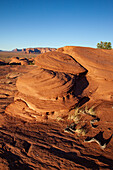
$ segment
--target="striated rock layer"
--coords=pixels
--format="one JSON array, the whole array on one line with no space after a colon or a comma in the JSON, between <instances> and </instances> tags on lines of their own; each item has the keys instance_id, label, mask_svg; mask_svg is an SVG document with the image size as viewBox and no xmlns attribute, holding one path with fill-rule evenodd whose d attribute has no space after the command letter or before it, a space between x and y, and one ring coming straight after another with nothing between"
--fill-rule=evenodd
<instances>
[{"instance_id":1,"label":"striated rock layer","mask_svg":"<svg viewBox=\"0 0 113 170\"><path fill-rule=\"evenodd\" d=\"M75 71L80 72L76 74L74 71L74 66L71 70L64 67L65 72L58 70L58 65L54 62L55 68L54 70L53 64L47 64L45 69L42 55L37 58L37 66L12 66L8 65L4 66L0 66L0 113L1 111L0 118L0 167L3 169L61 169L69 170L78 169L113 169L113 101L112 97L113 87L112 75L113 71L111 66L113 62L113 50L101 50L89 48L71 47L65 47L64 53L70 53L73 58L82 64L86 69L82 67L75 67ZM68 113L70 118L74 119L73 122L66 117L66 109L72 108L75 103L79 102L79 106L85 95L91 99L86 103L87 107L82 106L78 113L78 107L76 110L72 110ZM56 122L50 119L45 122L36 122L35 120L43 120L48 117L58 118ZM89 103L92 99L93 107L96 103L96 107L94 111L90 108ZM65 110L64 116L63 114L58 108L62 105ZM15 101L11 104L12 100L18 87L18 93L15 97ZM53 53L49 53L48 59L53 58L57 61L57 58L51 57ZM70 56L63 53L55 53L61 56ZM50 109L54 107L53 111L47 112L47 106ZM16 89L15 84L16 80L19 75L23 76L18 78ZM9 104L10 104L6 109L6 114L4 114L4 109ZM33 120L35 121L30 122L27 120ZM46 107L45 112L44 110L44 106ZM63 62L64 65L68 63ZM75 117L74 112L77 116ZM69 62L70 60L65 60ZM52 102L54 103L52 107ZM47 62L46 57L45 60Z\"/></svg>"},{"instance_id":2,"label":"striated rock layer","mask_svg":"<svg viewBox=\"0 0 113 170\"><path fill-rule=\"evenodd\" d=\"M43 54L38 55L35 59L36 65L32 71L28 73L21 77L19 77L16 84L18 91L17 95L15 97L15 103L7 107L6 111L7 113L12 112L12 107L18 107L17 100L24 103L20 108L23 108L23 105L26 105L27 109L28 110L35 112L35 116L40 115L38 116L56 117L60 114L66 114L70 110L77 104L81 105L85 103L90 98L90 103L92 102L93 106L96 102L103 100L113 101L113 59L113 50L108 50L78 47L64 47L55 52L50 52Z\"/></svg>"},{"instance_id":3,"label":"striated rock layer","mask_svg":"<svg viewBox=\"0 0 113 170\"><path fill-rule=\"evenodd\" d=\"M72 57L84 67L88 70L87 79L91 88L93 88L93 92L91 89L92 97L90 97L94 100L99 100L101 99L106 100L113 101L113 50L99 49L90 48L86 47L81 47L67 46L65 47L59 48L58 51L64 53L71 55Z\"/></svg>"},{"instance_id":4,"label":"striated rock layer","mask_svg":"<svg viewBox=\"0 0 113 170\"><path fill-rule=\"evenodd\" d=\"M66 54L63 54L59 52L51 52L43 54L37 56L35 60L37 67L30 72L21 77L19 77L16 84L18 91L17 95L15 97L15 103L8 106L6 110L7 113L12 111L12 107L17 107L17 100L26 104L29 109L31 109L37 113L34 114L39 115L54 115L53 117L58 114L62 112L68 111L79 102L79 100L84 97L83 96L82 94L84 89L88 86L88 83L85 77L87 70L84 68L79 64L70 56Z\"/></svg>"}]
</instances>

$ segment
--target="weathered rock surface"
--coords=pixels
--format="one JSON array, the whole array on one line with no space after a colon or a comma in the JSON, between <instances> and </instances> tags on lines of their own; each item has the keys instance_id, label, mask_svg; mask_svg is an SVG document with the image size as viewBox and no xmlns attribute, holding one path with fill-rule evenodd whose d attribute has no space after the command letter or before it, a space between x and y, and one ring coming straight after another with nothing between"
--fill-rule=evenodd
<instances>
[{"instance_id":1,"label":"weathered rock surface","mask_svg":"<svg viewBox=\"0 0 113 170\"><path fill-rule=\"evenodd\" d=\"M83 98L82 93L84 89L85 88L86 88L88 84L86 78L85 80L85 75L87 71L87 70L78 64L71 56L57 52L49 52L51 53L47 53L39 55L37 57L35 60L36 65L39 65L35 69L21 77L19 77L16 84L17 86L18 92L16 96L15 97L15 101L20 99L20 102L25 102L28 107L33 110L37 112L37 114L45 114L50 115L50 114L55 116L56 112L63 112L68 111L79 102L80 99ZM14 106L12 105L11 105L7 107L6 112L10 112L10 108ZM80 75L83 74L83 76Z\"/></svg>"},{"instance_id":2,"label":"weathered rock surface","mask_svg":"<svg viewBox=\"0 0 113 170\"><path fill-rule=\"evenodd\" d=\"M80 64L75 61L74 58L71 57L71 56L63 54L59 52L52 52L48 53L39 55L35 58L35 64L42 68L43 68L55 71L67 73L76 74L82 73L86 71L86 69L81 66L80 65Z\"/></svg>"},{"instance_id":3,"label":"weathered rock surface","mask_svg":"<svg viewBox=\"0 0 113 170\"><path fill-rule=\"evenodd\" d=\"M27 65L29 64L29 60L26 58L12 57L10 63L8 64L14 64Z\"/></svg>"},{"instance_id":4,"label":"weathered rock surface","mask_svg":"<svg viewBox=\"0 0 113 170\"><path fill-rule=\"evenodd\" d=\"M20 63L19 57L12 57L10 63L8 64L14 64L12 63L18 64L16 63L21 64L21 61Z\"/></svg>"},{"instance_id":5,"label":"weathered rock surface","mask_svg":"<svg viewBox=\"0 0 113 170\"><path fill-rule=\"evenodd\" d=\"M84 47L78 47L70 46L72 47L65 46L67 47L59 48L58 51L71 55L77 62L78 62L84 67L88 70L87 79L89 83L92 87L94 87L93 91L91 90L92 95L92 99L95 100L101 99L108 100L113 100L113 50L99 49L90 48Z\"/></svg>"},{"instance_id":6,"label":"weathered rock surface","mask_svg":"<svg viewBox=\"0 0 113 170\"><path fill-rule=\"evenodd\" d=\"M44 70L44 62L42 68L38 66L14 66L7 65L3 66L0 66L0 140L0 168L7 169L63 169L67 170L80 169L113 169L113 100L108 98L108 90L112 89L112 78L107 79L105 80L101 78L102 82L100 83L99 78L100 77L99 73L91 71L87 61L86 68L85 65L85 58L84 60L83 66L89 71L87 72L82 66L83 72L81 70L77 75L72 73L72 68L70 73L69 69L65 69L65 73L56 69L58 69L55 64L55 70L49 64ZM63 112L56 111L56 113L50 112L45 112L45 115L38 111L29 108L28 104L28 99L30 98L30 104L34 104L35 94L38 101L50 101L50 102L57 101L60 105L64 105L64 109L66 109L65 102L68 106L70 100L71 101L77 102L85 96L88 96L92 102L93 106L96 105L95 111L96 117L83 112L88 109L82 106L82 115L78 115L76 118L77 123L73 125L73 123L68 120L67 111ZM66 92L70 87L71 89L67 92L71 95L71 91L73 100L70 98L66 103L66 98L54 98L58 95L65 96ZM39 82L43 84L44 88L41 87L41 93L36 87ZM55 114L57 118L54 122L51 118L44 122L44 118L55 117ZM105 51L109 53L107 61L112 63L113 60L109 61L109 56L112 56L112 51ZM53 95L50 91L52 86L56 89L60 89L58 93L55 92L53 87ZM82 60L83 54L81 55L83 48L79 49L79 55ZM44 83L51 82L51 87L44 86ZM76 110L71 110L68 114L73 116ZM42 72L41 78L37 78L38 72ZM52 79L56 81L60 87L56 86L54 81L52 85ZM92 49L89 54L93 56L91 53L97 49ZM18 89L18 93L15 97L15 102L13 98ZM17 88L15 84L17 77L19 77L17 83ZM102 85L101 91L97 91L100 87L101 83ZM45 76L50 78L46 82ZM89 107L89 101L85 104ZM100 50L95 54L98 56ZM43 119L41 122L35 121ZM48 98L50 92L51 98ZM105 97L99 94L105 94ZM43 95L45 100L41 99ZM25 97L25 101L21 100ZM34 99L31 100L31 95ZM77 50L78 47L73 48ZM6 107L6 114L4 112ZM79 63L77 54L78 59L75 58ZM67 85L69 82L69 88ZM66 87L63 91L63 87ZM66 96L69 99L69 95ZM31 80L32 87L30 84ZM36 108L37 106L35 102ZM44 90L45 87L45 94Z\"/></svg>"},{"instance_id":7,"label":"weathered rock surface","mask_svg":"<svg viewBox=\"0 0 113 170\"><path fill-rule=\"evenodd\" d=\"M83 104L90 99L89 103L96 101L97 102L103 100L113 101L113 88L112 84L113 78L113 67L112 69L113 61L113 50L105 50L88 48L76 47L64 47L55 52L50 52L38 55L35 59L35 64L38 66L35 69L23 76L18 78L17 83L18 94L15 97L15 101L20 100L21 102L25 102L28 107L37 113L37 115L47 115L54 117L59 113L67 112L77 104ZM6 111L9 112L11 106L8 106ZM67 52L69 54L63 54Z\"/></svg>"}]
</instances>

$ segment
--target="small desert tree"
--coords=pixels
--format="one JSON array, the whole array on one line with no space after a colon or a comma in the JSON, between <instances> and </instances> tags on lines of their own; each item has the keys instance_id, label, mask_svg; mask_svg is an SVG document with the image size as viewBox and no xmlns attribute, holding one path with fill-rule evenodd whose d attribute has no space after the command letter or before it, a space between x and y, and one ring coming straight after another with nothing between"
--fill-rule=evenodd
<instances>
[{"instance_id":1,"label":"small desert tree","mask_svg":"<svg viewBox=\"0 0 113 170\"><path fill-rule=\"evenodd\" d=\"M111 42L102 42L102 41L99 43L97 43L97 48L104 49L112 49Z\"/></svg>"}]
</instances>

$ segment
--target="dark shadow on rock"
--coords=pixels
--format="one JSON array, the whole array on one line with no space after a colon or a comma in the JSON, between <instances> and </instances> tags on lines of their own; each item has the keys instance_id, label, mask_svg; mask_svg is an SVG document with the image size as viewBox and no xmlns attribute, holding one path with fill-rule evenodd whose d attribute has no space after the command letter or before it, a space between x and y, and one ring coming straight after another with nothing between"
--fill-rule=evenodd
<instances>
[{"instance_id":1,"label":"dark shadow on rock","mask_svg":"<svg viewBox=\"0 0 113 170\"><path fill-rule=\"evenodd\" d=\"M100 145L101 146L107 145L110 141L112 137L112 134L110 138L106 139L103 138L103 132L100 131L96 136L92 137L88 137L84 140L87 142L89 142L93 139L95 139Z\"/></svg>"},{"instance_id":2,"label":"dark shadow on rock","mask_svg":"<svg viewBox=\"0 0 113 170\"><path fill-rule=\"evenodd\" d=\"M52 147L50 150L51 154L52 152L53 154L58 156L58 157L66 159L71 161L79 165L80 165L84 166L88 168L92 168L95 169L93 168L99 169L99 166L92 160L88 160L82 157L76 156L78 155L74 152L65 152L63 151Z\"/></svg>"},{"instance_id":3,"label":"dark shadow on rock","mask_svg":"<svg viewBox=\"0 0 113 170\"><path fill-rule=\"evenodd\" d=\"M37 49L31 50L30 48L29 53L35 53L40 54L41 52L41 51Z\"/></svg>"},{"instance_id":4,"label":"dark shadow on rock","mask_svg":"<svg viewBox=\"0 0 113 170\"><path fill-rule=\"evenodd\" d=\"M0 61L0 65L2 66L3 65L7 65L7 63Z\"/></svg>"},{"instance_id":5,"label":"dark shadow on rock","mask_svg":"<svg viewBox=\"0 0 113 170\"><path fill-rule=\"evenodd\" d=\"M21 63L10 63L10 65L21 65Z\"/></svg>"},{"instance_id":6,"label":"dark shadow on rock","mask_svg":"<svg viewBox=\"0 0 113 170\"><path fill-rule=\"evenodd\" d=\"M9 151L2 149L2 152L0 152L0 157L7 160L7 161L9 165L8 164L9 168L9 169L14 170L14 169L17 170L21 169L22 170L26 170L24 169L28 170L32 170L34 168L29 167L29 165L23 162L21 158L18 156L14 154Z\"/></svg>"},{"instance_id":7,"label":"dark shadow on rock","mask_svg":"<svg viewBox=\"0 0 113 170\"><path fill-rule=\"evenodd\" d=\"M46 149L47 150L54 155L58 156L57 157L65 159L70 161L73 162L79 166L79 168L83 166L87 168L91 168L93 170L99 170L99 166L95 163L96 162L92 160L88 160L85 158L77 156L76 152L66 152L61 150L57 148L52 147L49 149L42 146L41 147L40 145L41 149Z\"/></svg>"},{"instance_id":8,"label":"dark shadow on rock","mask_svg":"<svg viewBox=\"0 0 113 170\"><path fill-rule=\"evenodd\" d=\"M79 98L79 96L83 93L84 89L86 89L88 87L89 83L86 78L85 74L81 73L83 74L79 74L79 76L76 76L75 79L75 84L73 88L73 94L74 96Z\"/></svg>"},{"instance_id":9,"label":"dark shadow on rock","mask_svg":"<svg viewBox=\"0 0 113 170\"><path fill-rule=\"evenodd\" d=\"M80 107L81 106L90 100L90 98L88 97L83 97L83 99L82 97L76 106Z\"/></svg>"},{"instance_id":10,"label":"dark shadow on rock","mask_svg":"<svg viewBox=\"0 0 113 170\"><path fill-rule=\"evenodd\" d=\"M113 160L105 157L106 156L101 156L103 155L99 156L89 155L81 153L81 155L87 157L87 158L91 158L97 160L98 160L103 163L107 165L106 166L102 166L102 168L106 168L112 170L113 170Z\"/></svg>"}]
</instances>

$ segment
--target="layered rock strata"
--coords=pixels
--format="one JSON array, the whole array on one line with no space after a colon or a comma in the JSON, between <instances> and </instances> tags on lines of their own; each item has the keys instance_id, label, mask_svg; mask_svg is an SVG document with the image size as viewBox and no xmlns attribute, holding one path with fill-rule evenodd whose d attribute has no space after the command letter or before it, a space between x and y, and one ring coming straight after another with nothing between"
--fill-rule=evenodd
<instances>
[{"instance_id":1,"label":"layered rock strata","mask_svg":"<svg viewBox=\"0 0 113 170\"><path fill-rule=\"evenodd\" d=\"M17 48L12 51L16 52L20 52L21 51L28 54L31 53L35 53L40 54L53 51L56 51L56 48L47 48L49 47L43 48L38 47L34 48L29 48L17 49Z\"/></svg>"},{"instance_id":2,"label":"layered rock strata","mask_svg":"<svg viewBox=\"0 0 113 170\"><path fill-rule=\"evenodd\" d=\"M104 100L113 101L113 49L111 50L102 49L98 49L86 47L79 47L71 46L67 46L65 47L59 48L58 51L63 53L71 55L72 57L84 67L88 70L87 79L89 83L89 85L94 89L89 91L92 93L92 100Z\"/></svg>"},{"instance_id":3,"label":"layered rock strata","mask_svg":"<svg viewBox=\"0 0 113 170\"><path fill-rule=\"evenodd\" d=\"M35 116L40 115L46 115L46 116L50 115L54 115L53 117L57 115L58 114L66 112L64 111L68 111L74 106L75 106L83 96L82 95L83 90L88 86L87 82L84 77L87 71L85 68L84 68L78 63L70 56L66 54L63 54L59 52L48 52L50 53L41 54L36 57L35 62L37 66L35 69L21 77L19 77L16 84L18 91L17 95L15 97L15 103L7 107L6 111L7 113L11 111L12 113L12 107L18 106L17 105L17 101L22 102L24 102L26 106L30 109L35 112ZM83 88L83 81L85 85Z\"/></svg>"}]
</instances>

